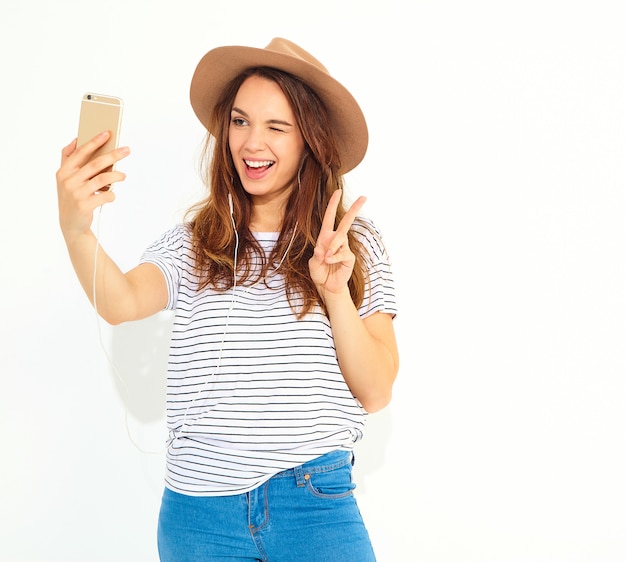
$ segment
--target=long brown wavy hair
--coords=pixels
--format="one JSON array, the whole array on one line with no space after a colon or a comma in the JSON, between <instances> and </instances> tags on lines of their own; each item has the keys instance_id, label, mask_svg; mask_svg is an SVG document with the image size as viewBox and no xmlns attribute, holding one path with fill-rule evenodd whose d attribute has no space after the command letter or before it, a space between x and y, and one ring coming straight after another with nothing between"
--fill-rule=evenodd
<instances>
[{"instance_id":1,"label":"long brown wavy hair","mask_svg":"<svg viewBox=\"0 0 626 562\"><path fill-rule=\"evenodd\" d=\"M259 281L272 269L280 264L280 273L284 274L288 299L292 309L300 319L317 304L326 309L310 276L308 262L312 255L328 203L335 190L343 188L343 179L339 172L341 164L336 141L326 108L312 89L293 75L272 68L260 67L247 70L234 79L225 90L214 109L210 129L215 135L208 135L202 154L202 172L209 196L189 209L188 214L195 254L195 270L200 279L200 290L210 285L221 290L231 289L234 282L234 258L236 240L230 212L229 192L232 196L233 214L239 238L237 266L237 283L245 285ZM293 179L293 187L288 200L281 230L275 247L267 258L249 228L252 208L251 198L243 188L234 165L228 142L231 111L235 97L242 83L252 75L270 79L280 87L294 111L296 123L304 139L305 147L299 172ZM357 307L363 302L366 279L363 247L352 231L348 233L349 246L356 256L356 262L348 285L352 299ZM335 228L346 212L343 196L337 211ZM261 270L252 266L255 261L262 264Z\"/></svg>"}]
</instances>

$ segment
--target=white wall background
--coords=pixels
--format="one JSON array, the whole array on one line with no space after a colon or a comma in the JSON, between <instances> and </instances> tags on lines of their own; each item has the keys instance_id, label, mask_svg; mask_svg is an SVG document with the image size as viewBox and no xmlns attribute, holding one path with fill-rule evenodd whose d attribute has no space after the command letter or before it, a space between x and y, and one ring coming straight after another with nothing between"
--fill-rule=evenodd
<instances>
[{"instance_id":1,"label":"white wall background","mask_svg":"<svg viewBox=\"0 0 626 562\"><path fill-rule=\"evenodd\" d=\"M123 166L129 179L117 189L118 201L101 214L102 243L124 268L132 266L145 246L181 217L181 213L201 193L195 165L203 133L188 104L188 84L196 63L208 49L225 44L266 45L273 36L287 36L315 54L358 98L370 123L371 145L364 163L347 178L350 193L370 196L365 211L380 225L395 263L401 312L396 324L403 361L392 406L373 417L357 461L358 498L381 562L621 561L626 559L626 463L624 447L626 376L626 37L620 1L381 1L251 2L112 0L105 2L25 0L0 7L1 106L0 165L0 238L3 262L0 277L0 560L10 562L149 562L157 560L155 529L162 485L163 458L138 452L125 433L123 391L99 346L96 319L73 274L58 227L54 176L62 147L75 136L80 98L85 89L120 95L126 103L122 141L134 150ZM159 450L162 442L165 349L169 317L113 328L102 326L102 340L129 389L129 428L141 448Z\"/></svg>"}]
</instances>

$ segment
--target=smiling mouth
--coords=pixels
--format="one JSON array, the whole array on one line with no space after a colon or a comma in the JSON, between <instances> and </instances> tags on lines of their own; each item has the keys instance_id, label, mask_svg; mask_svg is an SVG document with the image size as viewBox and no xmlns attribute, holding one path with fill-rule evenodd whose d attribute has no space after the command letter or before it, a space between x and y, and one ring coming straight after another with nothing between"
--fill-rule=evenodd
<instances>
[{"instance_id":1,"label":"smiling mouth","mask_svg":"<svg viewBox=\"0 0 626 562\"><path fill-rule=\"evenodd\" d=\"M269 169L276 162L267 160L265 161L256 161L244 160L244 162L248 168L256 170Z\"/></svg>"}]
</instances>

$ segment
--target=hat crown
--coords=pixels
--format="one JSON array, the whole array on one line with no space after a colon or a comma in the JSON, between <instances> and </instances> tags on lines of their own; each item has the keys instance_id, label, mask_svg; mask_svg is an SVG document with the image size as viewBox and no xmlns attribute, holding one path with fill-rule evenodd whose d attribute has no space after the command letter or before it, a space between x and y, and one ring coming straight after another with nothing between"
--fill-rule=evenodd
<instances>
[{"instance_id":1,"label":"hat crown","mask_svg":"<svg viewBox=\"0 0 626 562\"><path fill-rule=\"evenodd\" d=\"M327 74L329 74L329 72L325 66L318 60L305 50L296 44L284 38L277 37L272 39L269 44L265 48L266 50L289 56L312 65Z\"/></svg>"}]
</instances>

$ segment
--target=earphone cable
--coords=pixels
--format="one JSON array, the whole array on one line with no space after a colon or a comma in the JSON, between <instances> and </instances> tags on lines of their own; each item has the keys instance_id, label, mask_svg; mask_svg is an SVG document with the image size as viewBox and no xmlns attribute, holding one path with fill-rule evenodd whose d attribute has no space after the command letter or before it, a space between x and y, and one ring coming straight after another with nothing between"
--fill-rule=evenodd
<instances>
[{"instance_id":1,"label":"earphone cable","mask_svg":"<svg viewBox=\"0 0 626 562\"><path fill-rule=\"evenodd\" d=\"M215 368L212 373L208 376L203 385L196 393L194 397L185 410L185 413L178 432L173 432L173 436L168 445L168 449L172 445L176 438L182 435L186 425L188 428L187 419L190 409L198 399L201 393L207 386L214 375L220 370L222 362L226 336L229 326L230 319L234 306L236 298L237 280L237 268L239 245L239 236L233 214L232 203L231 205L231 223L233 227L235 239L235 243L233 265L233 285L231 295L231 301L226 318L217 362Z\"/></svg>"},{"instance_id":2,"label":"earphone cable","mask_svg":"<svg viewBox=\"0 0 626 562\"><path fill-rule=\"evenodd\" d=\"M137 450L144 454L155 455L160 455L166 450L165 448L159 451L146 451L139 445L133 437L130 429L129 420L129 409L128 405L130 394L127 383L119 372L104 343L97 303L97 288L96 277L100 243L99 239L100 235L100 221L102 213L102 204L98 209L95 232L96 242L94 254L93 279L92 282L92 295L93 305L95 313L98 337L100 346L113 372L123 389L124 417L126 431L130 441Z\"/></svg>"}]
</instances>

